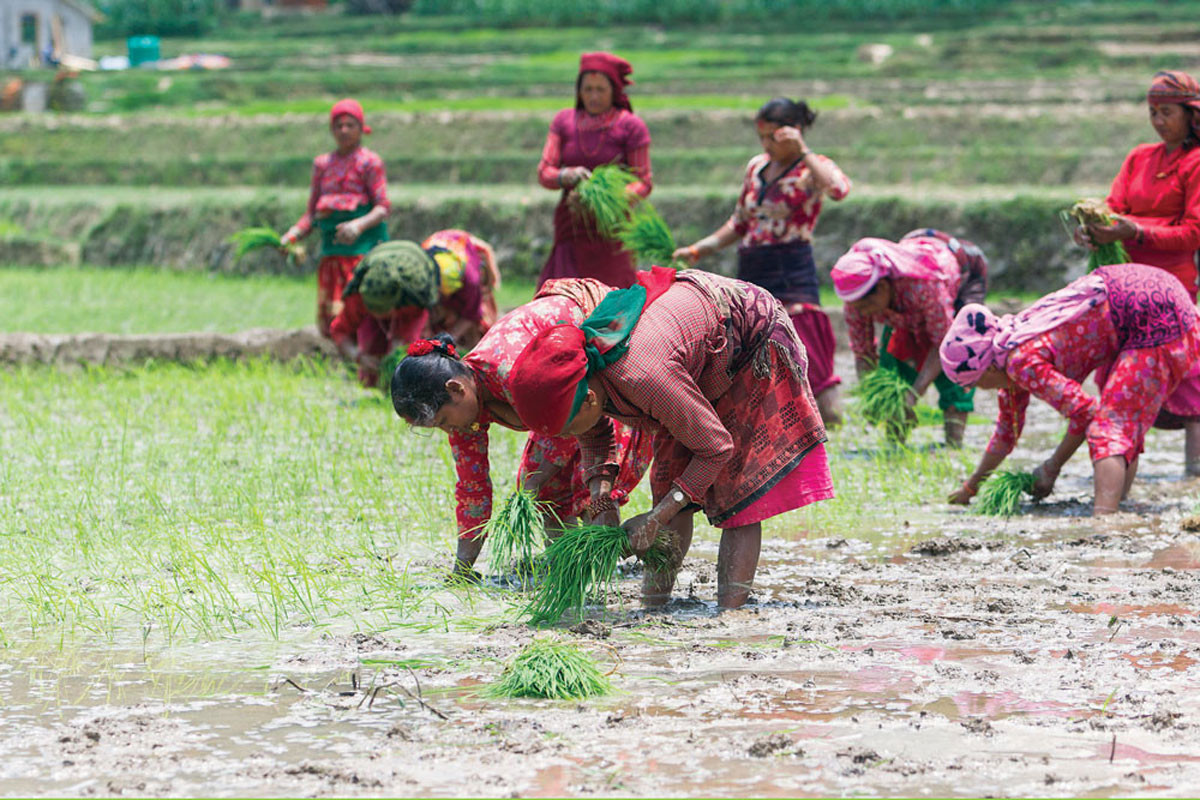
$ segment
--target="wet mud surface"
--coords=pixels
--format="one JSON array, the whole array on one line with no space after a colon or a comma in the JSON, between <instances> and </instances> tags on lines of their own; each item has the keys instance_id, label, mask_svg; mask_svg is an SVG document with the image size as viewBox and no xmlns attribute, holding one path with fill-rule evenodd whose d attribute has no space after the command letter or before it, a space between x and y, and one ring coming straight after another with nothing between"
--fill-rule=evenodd
<instances>
[{"instance_id":1,"label":"wet mud surface","mask_svg":"<svg viewBox=\"0 0 1200 800\"><path fill-rule=\"evenodd\" d=\"M7 795L227 795L748 796L801 795L1188 796L1200 785L1200 535L1183 524L1196 510L1198 482L1181 480L1181 435L1154 431L1134 493L1118 516L1090 518L1090 466L1079 456L1066 469L1052 498L1008 520L984 518L933 500L896 529L854 536L767 537L752 604L720 615L714 608L716 545L709 536L696 543L665 612L641 613L635 573L620 583L624 606L557 629L615 667L616 694L585 702L483 700L475 692L537 633L504 612L506 593L492 590L460 613L483 621L465 630L446 625L374 633L296 630L279 642L221 641L144 650L137 641L10 655L0 667L0 793ZM1031 417L1026 453L1049 448L1062 425L1042 406ZM990 430L975 424L967 433L976 453Z\"/></svg>"}]
</instances>

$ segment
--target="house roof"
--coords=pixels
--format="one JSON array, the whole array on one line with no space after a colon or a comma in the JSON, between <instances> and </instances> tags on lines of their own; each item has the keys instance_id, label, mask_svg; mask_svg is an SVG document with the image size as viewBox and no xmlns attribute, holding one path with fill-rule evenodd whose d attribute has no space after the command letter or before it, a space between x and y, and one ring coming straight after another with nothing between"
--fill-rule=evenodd
<instances>
[{"instance_id":1,"label":"house roof","mask_svg":"<svg viewBox=\"0 0 1200 800\"><path fill-rule=\"evenodd\" d=\"M64 4L74 8L86 16L93 22L102 22L106 17L84 0L59 0Z\"/></svg>"}]
</instances>

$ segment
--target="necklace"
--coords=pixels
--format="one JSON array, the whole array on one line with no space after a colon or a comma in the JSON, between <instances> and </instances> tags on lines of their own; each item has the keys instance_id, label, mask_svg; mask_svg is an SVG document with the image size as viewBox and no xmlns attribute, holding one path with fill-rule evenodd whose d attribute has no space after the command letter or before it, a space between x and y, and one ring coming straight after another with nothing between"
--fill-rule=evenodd
<instances>
[{"instance_id":1,"label":"necklace","mask_svg":"<svg viewBox=\"0 0 1200 800\"><path fill-rule=\"evenodd\" d=\"M596 119L604 121L596 127L586 130L582 124L577 123L577 129L579 149L584 156L589 158L598 154L604 143L605 135L615 121L617 116L615 107L597 117L593 117L585 111L581 112L583 116L578 119ZM585 133L596 133L595 146L589 149L585 144Z\"/></svg>"}]
</instances>

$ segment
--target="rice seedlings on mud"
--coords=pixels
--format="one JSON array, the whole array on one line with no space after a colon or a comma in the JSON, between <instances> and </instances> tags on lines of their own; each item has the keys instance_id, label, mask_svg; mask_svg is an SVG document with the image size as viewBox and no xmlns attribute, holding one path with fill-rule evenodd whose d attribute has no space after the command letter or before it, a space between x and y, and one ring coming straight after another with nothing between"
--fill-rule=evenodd
<instances>
[{"instance_id":1,"label":"rice seedlings on mud","mask_svg":"<svg viewBox=\"0 0 1200 800\"><path fill-rule=\"evenodd\" d=\"M615 592L614 582L619 562L630 553L628 535L622 528L598 525L580 525L568 528L548 546L545 552L546 575L537 588L533 598L524 610L533 625L552 624L573 608L581 619L584 608L591 602L604 605ZM642 559L647 568L656 571L668 570L674 561L670 547L665 538L659 538Z\"/></svg>"},{"instance_id":2,"label":"rice seedlings on mud","mask_svg":"<svg viewBox=\"0 0 1200 800\"><path fill-rule=\"evenodd\" d=\"M1019 471L1001 470L992 474L984 484L978 495L976 509L978 513L991 516L1012 516L1019 508L1023 494L1031 493L1036 479L1032 473Z\"/></svg>"},{"instance_id":3,"label":"rice seedlings on mud","mask_svg":"<svg viewBox=\"0 0 1200 800\"><path fill-rule=\"evenodd\" d=\"M542 509L533 493L518 487L505 500L498 510L494 512L482 529L488 551L489 570L492 575L498 577L513 569L518 584L523 588L533 584L537 580L539 570L537 560L545 533Z\"/></svg>"},{"instance_id":4,"label":"rice seedlings on mud","mask_svg":"<svg viewBox=\"0 0 1200 800\"><path fill-rule=\"evenodd\" d=\"M859 410L865 420L871 424L883 428L888 438L897 441L905 441L916 421L906 399L913 393L910 384L896 371L884 368L876 368L863 377L851 393L859 399Z\"/></svg>"},{"instance_id":5,"label":"rice seedlings on mud","mask_svg":"<svg viewBox=\"0 0 1200 800\"><path fill-rule=\"evenodd\" d=\"M576 187L575 192L579 205L593 220L597 231L605 237L614 238L628 221L631 209L631 205L625 189L637 180L637 176L626 168L618 165L603 165L593 170L591 176Z\"/></svg>"},{"instance_id":6,"label":"rice seedlings on mud","mask_svg":"<svg viewBox=\"0 0 1200 800\"><path fill-rule=\"evenodd\" d=\"M594 660L575 645L550 638L538 638L525 647L505 668L499 680L483 689L481 693L484 697L505 698L583 699L608 694L613 687L607 675L601 671Z\"/></svg>"},{"instance_id":7,"label":"rice seedlings on mud","mask_svg":"<svg viewBox=\"0 0 1200 800\"><path fill-rule=\"evenodd\" d=\"M641 264L683 267L682 261L679 265L673 264L673 254L676 248L676 241L666 222L649 201L643 199L632 209L628 222L619 228L618 237L625 249L633 253Z\"/></svg>"},{"instance_id":8,"label":"rice seedlings on mud","mask_svg":"<svg viewBox=\"0 0 1200 800\"><path fill-rule=\"evenodd\" d=\"M1079 199L1069 210L1060 211L1060 218L1071 235L1076 224L1086 229L1089 225L1106 226L1113 224L1114 216L1104 200L1093 198ZM1101 266L1128 263L1129 257L1121 240L1097 245L1090 252L1088 262L1088 273Z\"/></svg>"},{"instance_id":9,"label":"rice seedlings on mud","mask_svg":"<svg viewBox=\"0 0 1200 800\"><path fill-rule=\"evenodd\" d=\"M290 242L285 248L282 242L282 237L272 228L261 226L259 227L249 227L238 231L229 237L229 242L235 245L235 259L239 260L250 252L265 248L277 249L284 248L287 258L293 263L299 263L303 261L306 254L303 245L298 242Z\"/></svg>"}]
</instances>

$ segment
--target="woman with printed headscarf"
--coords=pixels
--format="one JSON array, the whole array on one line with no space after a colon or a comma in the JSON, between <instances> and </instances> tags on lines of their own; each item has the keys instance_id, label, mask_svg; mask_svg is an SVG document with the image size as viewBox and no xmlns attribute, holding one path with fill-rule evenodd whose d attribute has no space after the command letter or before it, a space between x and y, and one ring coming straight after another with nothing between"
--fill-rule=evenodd
<instances>
[{"instance_id":1,"label":"woman with printed headscarf","mask_svg":"<svg viewBox=\"0 0 1200 800\"><path fill-rule=\"evenodd\" d=\"M875 368L890 369L905 378L914 388L905 398L912 407L932 383L939 393L939 407L943 412L946 445L961 447L967 416L973 409L973 390L960 387L943 374L937 350L958 311L966 302L982 302L986 296L987 262L981 250L972 243L933 229L918 229L896 242L874 238L861 239L833 265L831 276L835 291L845 304L845 317L859 379ZM875 323L883 323L882 346L876 343Z\"/></svg>"},{"instance_id":2,"label":"woman with printed headscarf","mask_svg":"<svg viewBox=\"0 0 1200 800\"><path fill-rule=\"evenodd\" d=\"M282 237L282 244L286 245L304 238L316 227L321 231L321 257L318 268L317 324L322 335L329 336L332 320L342 309L342 291L362 257L376 245L387 240L386 218L390 211L384 163L378 155L362 145L362 136L371 132L370 126L366 125L362 106L354 99L343 99L332 106L330 113L330 129L337 146L333 152L321 154L314 159L307 211Z\"/></svg>"},{"instance_id":3,"label":"woman with printed headscarf","mask_svg":"<svg viewBox=\"0 0 1200 800\"><path fill-rule=\"evenodd\" d=\"M359 364L359 377L364 386L376 386L380 360L394 348L440 333L448 333L462 351L470 350L496 321L498 312L494 293L501 283L493 249L488 243L462 230L448 229L434 233L419 245L409 241L390 241L376 247L363 258L343 292L343 309L330 325L330 335L346 358Z\"/></svg>"},{"instance_id":4,"label":"woman with printed headscarf","mask_svg":"<svg viewBox=\"0 0 1200 800\"><path fill-rule=\"evenodd\" d=\"M984 479L1002 463L1020 436L1030 395L1043 399L1069 420L1067 433L1052 455L1036 471L1035 497L1047 496L1064 464L1085 440L1094 466L1094 514L1116 512L1135 475L1145 436L1164 402L1186 380L1200 377L1200 328L1196 307L1177 280L1158 268L1135 264L1105 266L1047 296L1018 314L997 317L981 304L963 306L940 347L942 370L960 386L999 390L999 411L995 431L976 469L949 501L967 505ZM1102 392L1097 400L1083 391L1082 382L1093 372Z\"/></svg>"},{"instance_id":5,"label":"woman with printed headscarf","mask_svg":"<svg viewBox=\"0 0 1200 800\"><path fill-rule=\"evenodd\" d=\"M1113 182L1107 203L1116 216L1109 226L1093 225L1075 232L1080 244L1103 244L1121 240L1132 262L1158 267L1175 276L1195 303L1197 296L1197 252L1200 248L1200 146L1200 85L1190 74L1180 71L1163 71L1156 73L1147 94L1150 122L1161 142L1139 145L1130 152ZM1188 382L1167 401L1156 425L1165 428L1185 428L1185 461L1188 474L1200 476L1200 383Z\"/></svg>"},{"instance_id":6,"label":"woman with printed headscarf","mask_svg":"<svg viewBox=\"0 0 1200 800\"><path fill-rule=\"evenodd\" d=\"M574 107L560 111L552 121L538 169L538 182L547 189L560 191L562 197L554 212L554 246L541 274L540 282L557 278L583 277L596 279L611 286L626 287L633 283L635 272L634 260L618 241L602 236L587 216L576 209L570 198L572 190L599 166L613 163L627 167L638 177L626 190L632 200L648 197L653 186L649 151L651 140L646 124L634 113L625 89L632 84L632 66L625 60L605 51L581 55Z\"/></svg>"}]
</instances>

